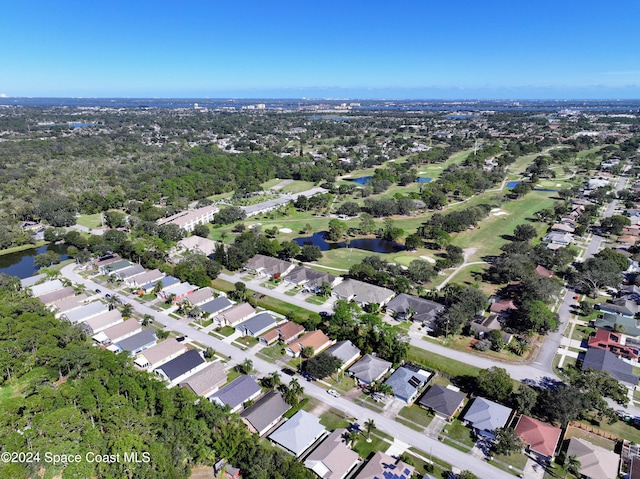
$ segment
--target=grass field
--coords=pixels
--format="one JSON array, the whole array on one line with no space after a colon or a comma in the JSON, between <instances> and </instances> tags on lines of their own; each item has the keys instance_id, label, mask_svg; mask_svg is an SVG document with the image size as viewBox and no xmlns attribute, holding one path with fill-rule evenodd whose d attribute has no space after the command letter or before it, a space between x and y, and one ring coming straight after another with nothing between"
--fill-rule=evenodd
<instances>
[{"instance_id":1,"label":"grass field","mask_svg":"<svg viewBox=\"0 0 640 479\"><path fill-rule=\"evenodd\" d=\"M0 256L26 250L38 248L47 244L48 243L44 241L40 241L35 244L29 244L18 246L13 247L2 250L0 250Z\"/></svg>"},{"instance_id":2,"label":"grass field","mask_svg":"<svg viewBox=\"0 0 640 479\"><path fill-rule=\"evenodd\" d=\"M414 362L432 370L441 372L450 376L477 376L481 368L479 368L430 352L415 347L410 345L407 360Z\"/></svg>"},{"instance_id":3,"label":"grass field","mask_svg":"<svg viewBox=\"0 0 640 479\"><path fill-rule=\"evenodd\" d=\"M376 435L375 431L371 435L371 442L366 442L366 432L363 432L358 438L354 447L353 448L358 454L361 458L367 458L371 453L381 451L385 451L390 445L387 441Z\"/></svg>"},{"instance_id":4,"label":"grass field","mask_svg":"<svg viewBox=\"0 0 640 479\"><path fill-rule=\"evenodd\" d=\"M499 254L501 246L508 242L507 236L512 235L516 226L523 223L531 223L541 235L548 226L544 223L530 221L535 212L553 205L554 201L549 193L533 191L518 200L506 202L500 207L508 215L492 215L480 223L475 229L462 232L453 236L452 244L464 248L475 247L477 252L469 258L469 262L481 260L482 256Z\"/></svg>"},{"instance_id":5,"label":"grass field","mask_svg":"<svg viewBox=\"0 0 640 479\"><path fill-rule=\"evenodd\" d=\"M434 416L426 411L426 410L415 404L402 408L399 413L399 417L406 419L410 423L415 424L420 429L428 427L432 420Z\"/></svg>"},{"instance_id":6,"label":"grass field","mask_svg":"<svg viewBox=\"0 0 640 479\"><path fill-rule=\"evenodd\" d=\"M92 229L102 226L102 213L95 213L97 214L85 215L81 215L76 219L76 223L87 228Z\"/></svg>"}]
</instances>

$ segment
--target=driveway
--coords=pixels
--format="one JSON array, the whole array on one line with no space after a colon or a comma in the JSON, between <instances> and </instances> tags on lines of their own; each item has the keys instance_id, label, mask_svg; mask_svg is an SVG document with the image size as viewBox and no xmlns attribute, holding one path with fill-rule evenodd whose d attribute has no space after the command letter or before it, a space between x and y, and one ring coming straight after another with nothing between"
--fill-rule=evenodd
<instances>
[{"instance_id":1,"label":"driveway","mask_svg":"<svg viewBox=\"0 0 640 479\"><path fill-rule=\"evenodd\" d=\"M440 434L444 428L446 424L446 419L436 414L424 432L429 438L437 439Z\"/></svg>"}]
</instances>

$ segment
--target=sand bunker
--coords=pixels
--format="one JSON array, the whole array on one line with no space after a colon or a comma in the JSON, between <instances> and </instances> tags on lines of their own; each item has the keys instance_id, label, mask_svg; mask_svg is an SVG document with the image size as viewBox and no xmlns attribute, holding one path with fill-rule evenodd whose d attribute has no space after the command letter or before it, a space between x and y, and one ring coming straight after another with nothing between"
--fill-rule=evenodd
<instances>
[{"instance_id":1,"label":"sand bunker","mask_svg":"<svg viewBox=\"0 0 640 479\"><path fill-rule=\"evenodd\" d=\"M425 260L430 263L436 263L436 260L428 256L420 256L420 258Z\"/></svg>"},{"instance_id":2,"label":"sand bunker","mask_svg":"<svg viewBox=\"0 0 640 479\"><path fill-rule=\"evenodd\" d=\"M495 213L496 212L501 211L501 208L494 208L490 210L491 213Z\"/></svg>"},{"instance_id":3,"label":"sand bunker","mask_svg":"<svg viewBox=\"0 0 640 479\"><path fill-rule=\"evenodd\" d=\"M289 234L287 233L292 233L292 229L288 228L281 228L280 227L279 232Z\"/></svg>"},{"instance_id":4,"label":"sand bunker","mask_svg":"<svg viewBox=\"0 0 640 479\"><path fill-rule=\"evenodd\" d=\"M508 215L508 213L503 211L498 212L494 213L494 216Z\"/></svg>"}]
</instances>

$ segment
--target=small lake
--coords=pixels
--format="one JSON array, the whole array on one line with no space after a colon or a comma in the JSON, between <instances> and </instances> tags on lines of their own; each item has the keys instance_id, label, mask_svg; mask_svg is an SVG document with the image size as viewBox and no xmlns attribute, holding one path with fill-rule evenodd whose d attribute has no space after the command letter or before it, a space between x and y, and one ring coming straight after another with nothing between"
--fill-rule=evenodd
<instances>
[{"instance_id":1,"label":"small lake","mask_svg":"<svg viewBox=\"0 0 640 479\"><path fill-rule=\"evenodd\" d=\"M33 248L0 256L0 273L4 273L10 275L19 277L21 279L37 274L38 269L34 265L34 259L36 255L41 254L47 251L53 251L61 256L61 262L69 258L66 254L67 246L63 244L58 245L50 244L37 248Z\"/></svg>"},{"instance_id":2,"label":"small lake","mask_svg":"<svg viewBox=\"0 0 640 479\"><path fill-rule=\"evenodd\" d=\"M366 185L370 183L373 178L373 176L361 176L363 177L351 178L345 178L346 180L354 182L362 185ZM426 177L418 177L416 181L418 183L428 183L432 181L432 178Z\"/></svg>"},{"instance_id":3,"label":"small lake","mask_svg":"<svg viewBox=\"0 0 640 479\"><path fill-rule=\"evenodd\" d=\"M520 184L524 182L520 181L511 181L506 184L507 189L508 188L514 188Z\"/></svg>"},{"instance_id":4,"label":"small lake","mask_svg":"<svg viewBox=\"0 0 640 479\"><path fill-rule=\"evenodd\" d=\"M404 245L398 243L377 238L361 238L359 239L351 239L349 243L349 248L353 248L378 253L392 253L404 250ZM319 247L323 251L345 248L347 246L345 242L327 242L324 237L324 232L318 232L308 237L299 237L292 240L302 247L306 244L311 244Z\"/></svg>"},{"instance_id":5,"label":"small lake","mask_svg":"<svg viewBox=\"0 0 640 479\"><path fill-rule=\"evenodd\" d=\"M79 128L92 127L94 127L98 125L95 123L89 123L75 122L71 122L67 124L70 125L68 126L75 129Z\"/></svg>"}]
</instances>

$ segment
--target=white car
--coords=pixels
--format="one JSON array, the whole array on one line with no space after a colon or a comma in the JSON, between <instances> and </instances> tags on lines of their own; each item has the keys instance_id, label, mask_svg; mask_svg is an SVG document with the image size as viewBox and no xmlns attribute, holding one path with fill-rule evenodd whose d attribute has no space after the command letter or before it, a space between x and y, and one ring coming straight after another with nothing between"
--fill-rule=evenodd
<instances>
[{"instance_id":1,"label":"white car","mask_svg":"<svg viewBox=\"0 0 640 479\"><path fill-rule=\"evenodd\" d=\"M333 389L329 389L328 391L327 389L327 393L333 396L334 397L340 397L340 393L339 393Z\"/></svg>"}]
</instances>

